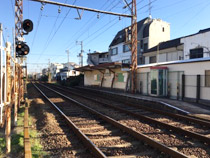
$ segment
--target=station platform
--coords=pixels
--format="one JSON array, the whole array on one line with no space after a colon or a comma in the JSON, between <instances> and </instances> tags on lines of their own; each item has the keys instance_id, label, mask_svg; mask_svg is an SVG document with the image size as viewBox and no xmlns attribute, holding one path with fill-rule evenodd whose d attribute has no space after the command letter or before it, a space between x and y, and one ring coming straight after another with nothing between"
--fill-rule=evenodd
<instances>
[{"instance_id":1,"label":"station platform","mask_svg":"<svg viewBox=\"0 0 210 158\"><path fill-rule=\"evenodd\" d=\"M173 109L182 113L203 119L206 119L210 121L210 106L196 103L192 102L188 102L184 101L171 99L165 98L156 97L150 96L146 96L138 94L134 94L117 91L113 91L105 89L94 88L90 87L81 87L79 88L89 89L93 89L102 92L113 94L115 94L126 97L137 99L149 102L155 102L161 104L166 107L172 109Z\"/></svg>"}]
</instances>

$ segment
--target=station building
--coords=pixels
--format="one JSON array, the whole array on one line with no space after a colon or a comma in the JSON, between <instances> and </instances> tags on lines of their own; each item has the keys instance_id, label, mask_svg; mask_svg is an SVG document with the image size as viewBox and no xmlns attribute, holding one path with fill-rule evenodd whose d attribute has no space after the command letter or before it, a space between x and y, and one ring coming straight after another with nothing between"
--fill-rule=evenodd
<instances>
[{"instance_id":1,"label":"station building","mask_svg":"<svg viewBox=\"0 0 210 158\"><path fill-rule=\"evenodd\" d=\"M166 97L174 99L190 100L200 102L209 102L210 100L210 28L208 28L191 35L182 37L176 39L160 42L154 46L143 51L142 56L144 60L144 64L139 64L137 71L137 83L136 92L145 95L160 97ZM84 85L112 89L117 89L123 91L130 91L131 84L130 73L131 75L129 63L124 62L120 56L119 60L115 59L110 62L97 65L89 65L75 69L84 72ZM111 59L113 58L113 53Z\"/></svg>"}]
</instances>

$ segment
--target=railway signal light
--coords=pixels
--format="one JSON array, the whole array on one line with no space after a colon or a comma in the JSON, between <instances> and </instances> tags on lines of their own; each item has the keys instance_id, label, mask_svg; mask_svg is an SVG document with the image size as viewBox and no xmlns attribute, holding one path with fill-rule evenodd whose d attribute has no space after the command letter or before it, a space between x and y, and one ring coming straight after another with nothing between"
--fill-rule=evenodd
<instances>
[{"instance_id":1,"label":"railway signal light","mask_svg":"<svg viewBox=\"0 0 210 158\"><path fill-rule=\"evenodd\" d=\"M25 21L24 19L22 26L23 28L26 33L27 34L33 30L33 22L31 20L27 19Z\"/></svg>"},{"instance_id":2,"label":"railway signal light","mask_svg":"<svg viewBox=\"0 0 210 158\"><path fill-rule=\"evenodd\" d=\"M16 56L18 57L26 55L29 53L30 49L29 47L25 42L19 41L18 43L17 41L16 48Z\"/></svg>"}]
</instances>

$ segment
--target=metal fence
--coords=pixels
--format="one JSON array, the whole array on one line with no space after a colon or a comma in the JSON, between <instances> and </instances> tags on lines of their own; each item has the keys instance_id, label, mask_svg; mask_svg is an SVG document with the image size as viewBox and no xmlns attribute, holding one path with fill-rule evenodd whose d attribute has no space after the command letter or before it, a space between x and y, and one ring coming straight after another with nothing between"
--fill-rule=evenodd
<instances>
[{"instance_id":1,"label":"metal fence","mask_svg":"<svg viewBox=\"0 0 210 158\"><path fill-rule=\"evenodd\" d=\"M203 102L207 101L207 103L210 99L210 75L184 75L184 71L168 71L167 76L167 84L166 88L167 94L165 97L172 98L170 99L185 100L199 102ZM151 85L150 76L151 76L150 72L145 72L147 73L138 73L137 76L137 92L144 95L150 95L151 89Z\"/></svg>"}]
</instances>

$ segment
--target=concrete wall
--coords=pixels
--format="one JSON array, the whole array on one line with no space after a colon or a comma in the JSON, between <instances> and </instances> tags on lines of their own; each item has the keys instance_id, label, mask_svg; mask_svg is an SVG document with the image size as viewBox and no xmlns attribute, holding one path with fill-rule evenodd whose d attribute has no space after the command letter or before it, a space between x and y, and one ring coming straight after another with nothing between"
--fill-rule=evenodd
<instances>
[{"instance_id":1,"label":"concrete wall","mask_svg":"<svg viewBox=\"0 0 210 158\"><path fill-rule=\"evenodd\" d=\"M197 34L198 35L193 35L186 37L185 37L181 39L181 43L184 43L184 59L189 59L190 49L201 48L203 48L204 52L204 57L210 57L210 30L209 32Z\"/></svg>"},{"instance_id":2,"label":"concrete wall","mask_svg":"<svg viewBox=\"0 0 210 158\"><path fill-rule=\"evenodd\" d=\"M97 70L93 70L95 71L85 71L84 76L84 85L87 86L101 86L101 82L103 74ZM126 86L126 83L128 75L126 74L129 74L125 71L121 71L121 69L119 68L117 69L112 70L115 72L115 80L113 86L113 88L125 90ZM110 73L106 73L104 74L104 78L103 82L102 87L109 88L111 88L112 80L114 76L114 75L111 71ZM119 82L117 81L117 77L116 77L118 73L122 73L124 77L124 81L123 82ZM96 75L100 75L100 80L96 80Z\"/></svg>"},{"instance_id":3,"label":"concrete wall","mask_svg":"<svg viewBox=\"0 0 210 158\"><path fill-rule=\"evenodd\" d=\"M186 78L185 77L186 82L185 91L185 97L188 98L196 98L196 91L197 75L201 75L201 99L206 100L210 100L210 87L206 87L205 84L205 70L210 70L210 64L209 60L204 62L194 62L190 63L174 64L166 64L162 65L160 64L155 66L161 66L168 67L168 83L170 83L170 95L172 98L176 98L177 94L177 84L179 84L180 91L179 96L180 99L182 95L181 92L182 82L181 78L182 74L185 74ZM147 93L147 88L146 90L147 86L150 95L150 87L151 85L150 81L144 80L146 79L145 75L146 73L150 73L150 67L143 66L138 68L138 72L141 77L140 81L138 80L137 86L141 80L144 89L142 91L143 95Z\"/></svg>"}]
</instances>

